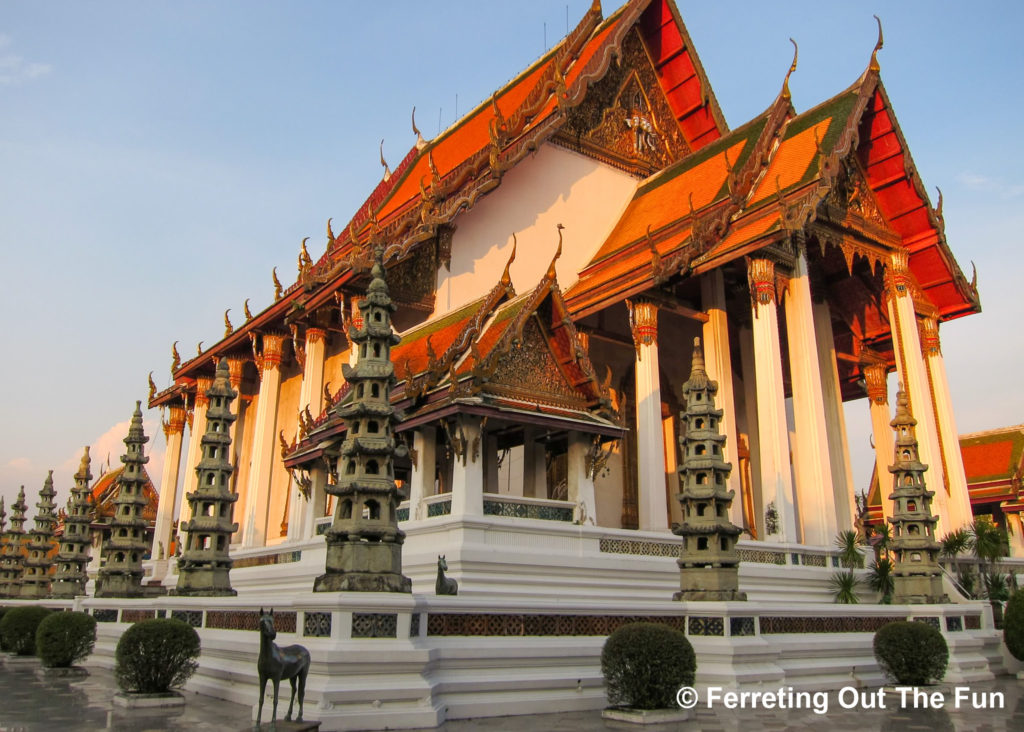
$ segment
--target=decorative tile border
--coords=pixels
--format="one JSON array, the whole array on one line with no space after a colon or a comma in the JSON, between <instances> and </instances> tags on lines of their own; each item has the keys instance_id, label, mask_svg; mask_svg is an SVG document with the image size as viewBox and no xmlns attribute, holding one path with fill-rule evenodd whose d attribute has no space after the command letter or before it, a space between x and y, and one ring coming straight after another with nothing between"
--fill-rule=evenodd
<instances>
[{"instance_id":1,"label":"decorative tile border","mask_svg":"<svg viewBox=\"0 0 1024 732\"><path fill-rule=\"evenodd\" d=\"M92 610L93 618L98 622L117 622L119 611L116 609L96 608Z\"/></svg>"},{"instance_id":2,"label":"decorative tile border","mask_svg":"<svg viewBox=\"0 0 1024 732\"><path fill-rule=\"evenodd\" d=\"M573 518L573 509L569 507L541 505L531 503L508 501L497 501L483 500L483 514L494 516L572 522Z\"/></svg>"},{"instance_id":3,"label":"decorative tile border","mask_svg":"<svg viewBox=\"0 0 1024 732\"><path fill-rule=\"evenodd\" d=\"M332 630L332 614L329 612L304 612L303 635L307 637L330 637Z\"/></svg>"},{"instance_id":4,"label":"decorative tile border","mask_svg":"<svg viewBox=\"0 0 1024 732\"><path fill-rule=\"evenodd\" d=\"M838 555L818 553L792 552L768 549L738 548L741 562L777 565L782 566L787 565L825 568L829 566L839 567ZM604 553L678 558L682 542L667 541L623 539L604 537L599 540L599 550Z\"/></svg>"},{"instance_id":5,"label":"decorative tile border","mask_svg":"<svg viewBox=\"0 0 1024 732\"><path fill-rule=\"evenodd\" d=\"M724 622L722 617L713 617L691 616L688 619L688 635L695 636L724 636Z\"/></svg>"},{"instance_id":6,"label":"decorative tile border","mask_svg":"<svg viewBox=\"0 0 1024 732\"><path fill-rule=\"evenodd\" d=\"M403 507L396 510L397 521L407 521L409 518L409 507Z\"/></svg>"},{"instance_id":7,"label":"decorative tile border","mask_svg":"<svg viewBox=\"0 0 1024 732\"><path fill-rule=\"evenodd\" d=\"M206 627L214 629L258 631L259 627L258 623L260 615L258 611L211 611L206 612ZM283 611L274 614L274 621L275 629L279 632L294 633L296 628L297 613L293 611Z\"/></svg>"},{"instance_id":8,"label":"decorative tile border","mask_svg":"<svg viewBox=\"0 0 1024 732\"><path fill-rule=\"evenodd\" d=\"M786 556L784 552L779 551L738 548L741 562L745 562L765 564L786 565Z\"/></svg>"},{"instance_id":9,"label":"decorative tile border","mask_svg":"<svg viewBox=\"0 0 1024 732\"><path fill-rule=\"evenodd\" d=\"M756 635L756 625L754 617L729 617L730 625L730 636L752 636Z\"/></svg>"},{"instance_id":10,"label":"decorative tile border","mask_svg":"<svg viewBox=\"0 0 1024 732\"><path fill-rule=\"evenodd\" d=\"M451 499L450 499L427 504L427 518L451 514Z\"/></svg>"},{"instance_id":11,"label":"decorative tile border","mask_svg":"<svg viewBox=\"0 0 1024 732\"><path fill-rule=\"evenodd\" d=\"M301 560L301 551L292 551L281 553L238 558L233 561L232 569L238 569L287 563L297 562ZM323 526L330 526L326 524Z\"/></svg>"},{"instance_id":12,"label":"decorative tile border","mask_svg":"<svg viewBox=\"0 0 1024 732\"><path fill-rule=\"evenodd\" d=\"M649 622L667 625L681 631L686 628L684 616L604 616L582 615L540 615L449 613L429 613L427 623L427 634L433 636L607 636L622 625L634 622Z\"/></svg>"},{"instance_id":13,"label":"decorative tile border","mask_svg":"<svg viewBox=\"0 0 1024 732\"><path fill-rule=\"evenodd\" d=\"M420 613L414 613L411 615L410 630L410 637L418 637L420 634Z\"/></svg>"},{"instance_id":14,"label":"decorative tile border","mask_svg":"<svg viewBox=\"0 0 1024 732\"><path fill-rule=\"evenodd\" d=\"M352 613L352 638L397 638L397 614L391 613Z\"/></svg>"},{"instance_id":15,"label":"decorative tile border","mask_svg":"<svg viewBox=\"0 0 1024 732\"><path fill-rule=\"evenodd\" d=\"M171 610L171 618L177 620L184 622L195 628L203 627L203 611L179 610Z\"/></svg>"},{"instance_id":16,"label":"decorative tile border","mask_svg":"<svg viewBox=\"0 0 1024 732\"><path fill-rule=\"evenodd\" d=\"M135 609L124 609L121 613L121 623L134 623L146 620L153 619L155 616L155 610Z\"/></svg>"},{"instance_id":17,"label":"decorative tile border","mask_svg":"<svg viewBox=\"0 0 1024 732\"><path fill-rule=\"evenodd\" d=\"M968 630L981 630L981 615L966 615L964 618L964 627Z\"/></svg>"},{"instance_id":18,"label":"decorative tile border","mask_svg":"<svg viewBox=\"0 0 1024 732\"><path fill-rule=\"evenodd\" d=\"M947 632L959 632L963 631L963 618L958 616L950 616L945 618L946 622L946 628Z\"/></svg>"},{"instance_id":19,"label":"decorative tile border","mask_svg":"<svg viewBox=\"0 0 1024 732\"><path fill-rule=\"evenodd\" d=\"M795 617L761 616L760 621L760 634L820 633L874 632L888 623L905 620L906 616L873 616L851 617Z\"/></svg>"},{"instance_id":20,"label":"decorative tile border","mask_svg":"<svg viewBox=\"0 0 1024 732\"><path fill-rule=\"evenodd\" d=\"M600 552L617 554L655 556L678 558L680 551L680 544L676 543L623 539L601 538L599 542Z\"/></svg>"},{"instance_id":21,"label":"decorative tile border","mask_svg":"<svg viewBox=\"0 0 1024 732\"><path fill-rule=\"evenodd\" d=\"M914 617L911 619L915 622L918 622L926 624L931 626L937 630L941 630L940 621L938 617Z\"/></svg>"}]
</instances>

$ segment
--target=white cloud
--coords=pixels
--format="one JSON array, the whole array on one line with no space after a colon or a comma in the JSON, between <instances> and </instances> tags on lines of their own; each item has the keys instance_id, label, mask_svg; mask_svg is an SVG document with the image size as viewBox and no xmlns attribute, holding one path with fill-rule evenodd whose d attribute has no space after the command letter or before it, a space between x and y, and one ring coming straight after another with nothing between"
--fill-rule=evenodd
<instances>
[{"instance_id":1,"label":"white cloud","mask_svg":"<svg viewBox=\"0 0 1024 732\"><path fill-rule=\"evenodd\" d=\"M12 44L10 36L0 34L0 51L7 51L0 56L0 86L8 86L17 85L34 80L51 72L53 68L50 64L27 60L21 55L8 51Z\"/></svg>"},{"instance_id":2,"label":"white cloud","mask_svg":"<svg viewBox=\"0 0 1024 732\"><path fill-rule=\"evenodd\" d=\"M9 461L6 466L18 472L29 472L32 467L31 459L24 457L20 457Z\"/></svg>"},{"instance_id":3,"label":"white cloud","mask_svg":"<svg viewBox=\"0 0 1024 732\"><path fill-rule=\"evenodd\" d=\"M1001 179L970 172L963 172L958 175L958 180L966 187L973 190L992 192L996 193L1003 200L1013 199L1024 195L1024 184L1011 184Z\"/></svg>"}]
</instances>

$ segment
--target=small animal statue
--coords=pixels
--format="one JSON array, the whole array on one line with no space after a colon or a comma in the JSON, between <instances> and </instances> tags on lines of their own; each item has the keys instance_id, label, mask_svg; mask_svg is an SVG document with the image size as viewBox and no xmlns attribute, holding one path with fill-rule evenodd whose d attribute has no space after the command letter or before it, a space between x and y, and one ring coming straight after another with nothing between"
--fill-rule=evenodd
<instances>
[{"instance_id":1,"label":"small animal statue","mask_svg":"<svg viewBox=\"0 0 1024 732\"><path fill-rule=\"evenodd\" d=\"M445 576L448 566L444 555L439 555L437 565L437 575L435 585L435 595L458 595L458 584L456 580Z\"/></svg>"},{"instance_id":2,"label":"small animal statue","mask_svg":"<svg viewBox=\"0 0 1024 732\"><path fill-rule=\"evenodd\" d=\"M260 650L257 665L260 689L258 711L255 728L259 730L267 680L272 680L274 690L272 719L270 729L276 730L279 685L282 679L291 680L291 699L285 719L291 721L297 686L299 707L297 721L303 721L303 705L306 678L310 667L311 658L307 649L299 644L280 648L273 641L277 634L274 625L272 607L267 613L261 608L259 612Z\"/></svg>"}]
</instances>

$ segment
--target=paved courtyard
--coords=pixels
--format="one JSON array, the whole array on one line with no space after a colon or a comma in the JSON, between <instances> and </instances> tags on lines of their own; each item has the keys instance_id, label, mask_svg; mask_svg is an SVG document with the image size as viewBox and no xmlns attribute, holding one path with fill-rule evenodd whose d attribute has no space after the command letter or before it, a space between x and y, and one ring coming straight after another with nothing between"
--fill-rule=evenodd
<instances>
[{"instance_id":1,"label":"paved courtyard","mask_svg":"<svg viewBox=\"0 0 1024 732\"><path fill-rule=\"evenodd\" d=\"M689 722L642 727L602 720L599 711L451 721L439 728L445 732L578 732L586 730L679 730L683 732L753 732L826 729L830 732L880 730L896 732L995 732L1024 730L1024 682L1007 676L991 682L969 685L977 701L995 701L992 709L953 709L953 689L946 688L946 709L900 709L892 692L886 695L886 709L839 709L837 693L830 694L828 712L819 715L811 708L796 710L707 709L702 699ZM250 707L190 693L186 694L186 705L179 713L114 710L111 700L117 688L111 671L92 668L89 676L80 679L46 678L34 668L0 665L0 732L50 732L108 730L123 732L167 732L243 730L249 728ZM315 709L309 708L307 717L315 718Z\"/></svg>"}]
</instances>

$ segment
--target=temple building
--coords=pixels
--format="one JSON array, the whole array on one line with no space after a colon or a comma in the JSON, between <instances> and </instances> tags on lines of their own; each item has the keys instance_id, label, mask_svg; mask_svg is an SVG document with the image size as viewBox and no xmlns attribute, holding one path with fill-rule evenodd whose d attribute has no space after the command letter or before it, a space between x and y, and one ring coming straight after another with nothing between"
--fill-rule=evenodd
<instances>
[{"instance_id":1,"label":"temple building","mask_svg":"<svg viewBox=\"0 0 1024 732\"><path fill-rule=\"evenodd\" d=\"M858 518L843 405L855 400L871 413L879 474L887 476L894 452L887 384L893 371L906 386L939 535L971 522L971 502L940 342L942 323L981 311L977 289L962 273L945 238L941 199L932 205L881 77L877 45L860 77L810 110L795 110L780 68L780 91L766 90L765 112L735 127L727 125L692 41L672 0L631 0L605 17L597 1L564 40L434 140L416 139L336 233L328 219L324 252L314 258L302 242L294 281L283 287L275 271L269 305L226 329L225 337L183 362L174 348L171 387L150 393L149 406L163 410L167 446L153 540L153 559L169 557L176 522L188 523L216 364L225 358L237 399L231 403L232 490L237 496L232 551L245 555L318 539L332 522L345 467L338 450L351 426L336 406L352 398L344 367L355 365L367 294L377 249L395 308L391 321L401 340L392 347L394 438L407 449L394 463L394 478L404 497L396 514L415 568L442 551L490 541L476 528L519 520L532 531L576 525L607 530L626 543L631 532L665 534L683 519L676 496L681 400L696 337L702 341L707 378L717 383L724 487L733 497L727 519L750 541L826 547Z\"/></svg>"}]
</instances>

